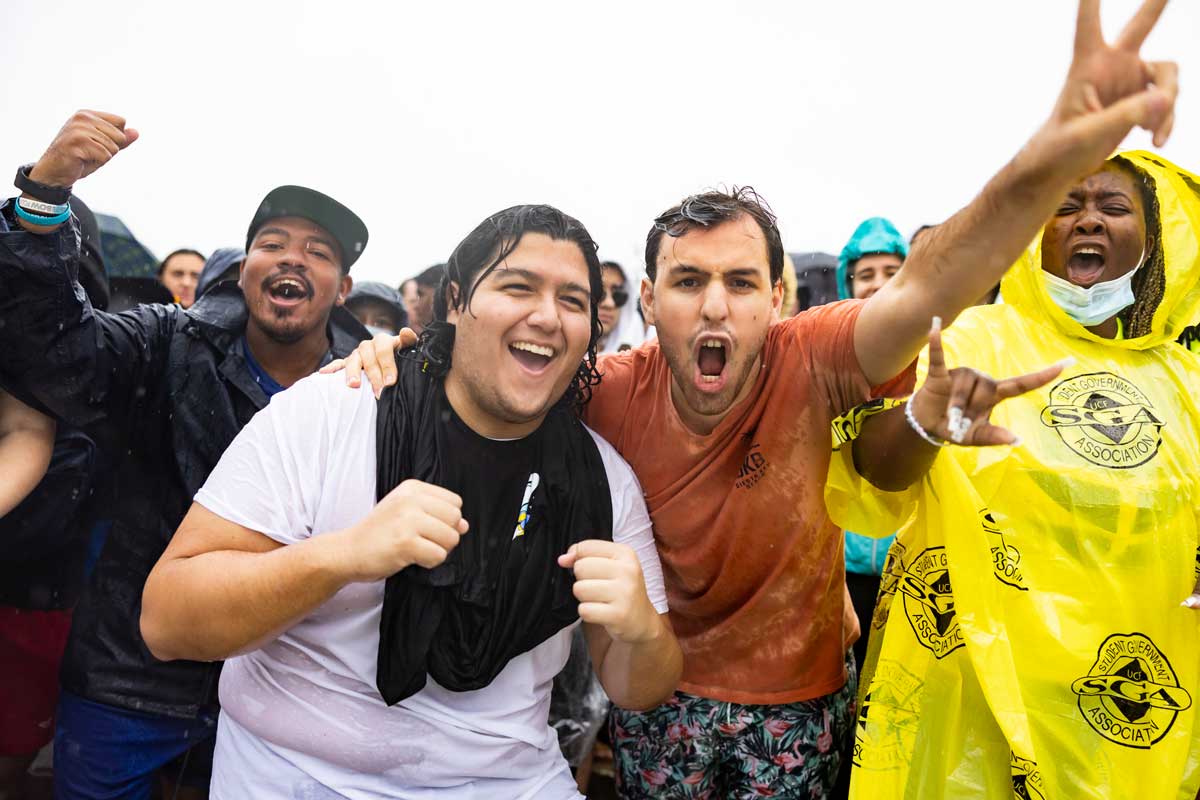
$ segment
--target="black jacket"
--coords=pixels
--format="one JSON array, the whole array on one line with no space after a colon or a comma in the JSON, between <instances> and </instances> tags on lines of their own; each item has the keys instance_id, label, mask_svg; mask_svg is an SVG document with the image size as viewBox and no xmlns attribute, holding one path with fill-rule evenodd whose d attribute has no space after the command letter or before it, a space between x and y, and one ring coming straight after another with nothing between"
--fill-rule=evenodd
<instances>
[{"instance_id":1,"label":"black jacket","mask_svg":"<svg viewBox=\"0 0 1200 800\"><path fill-rule=\"evenodd\" d=\"M47 236L31 235L14 226L10 207L3 207L0 218L0 372L16 382L17 395L30 398L62 420L80 428L97 443L114 467L112 529L75 613L61 677L64 689L98 702L147 713L183 717L215 709L219 664L157 661L148 651L140 634L141 595L146 580L200 488L233 438L267 400L244 360L241 342L248 312L240 292L234 285L217 286L186 311L175 305L144 305L115 315L93 310L75 279L79 249L78 230L67 226ZM368 333L348 312L336 307L330 321L331 352L325 359L348 354Z\"/></svg>"}]
</instances>

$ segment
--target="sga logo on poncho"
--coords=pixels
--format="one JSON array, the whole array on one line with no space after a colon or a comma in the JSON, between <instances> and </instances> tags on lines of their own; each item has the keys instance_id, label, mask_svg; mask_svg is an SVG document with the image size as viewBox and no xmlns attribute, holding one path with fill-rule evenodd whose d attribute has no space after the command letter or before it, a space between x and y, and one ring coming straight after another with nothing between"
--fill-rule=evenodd
<instances>
[{"instance_id":1,"label":"sga logo on poncho","mask_svg":"<svg viewBox=\"0 0 1200 800\"><path fill-rule=\"evenodd\" d=\"M1129 381L1110 372L1097 372L1071 377L1056 384L1050 392L1051 404L1042 409L1041 420L1043 424L1054 429L1072 451L1094 464L1112 469L1129 469L1146 463L1156 455L1162 443L1161 432L1164 422L1156 416L1146 395Z\"/></svg>"},{"instance_id":2,"label":"sga logo on poncho","mask_svg":"<svg viewBox=\"0 0 1200 800\"><path fill-rule=\"evenodd\" d=\"M963 646L964 642L957 620L945 547L926 548L908 566L899 586L905 613L918 640L939 659Z\"/></svg>"},{"instance_id":3,"label":"sga logo on poncho","mask_svg":"<svg viewBox=\"0 0 1200 800\"><path fill-rule=\"evenodd\" d=\"M1109 635L1099 647L1097 659L1087 676L1073 681L1071 688L1078 697L1079 709L1093 729L1109 741L1131 748L1147 749L1167 735L1179 712L1191 707L1191 695L1181 687L1167 658L1147 636L1139 633Z\"/></svg>"}]
</instances>

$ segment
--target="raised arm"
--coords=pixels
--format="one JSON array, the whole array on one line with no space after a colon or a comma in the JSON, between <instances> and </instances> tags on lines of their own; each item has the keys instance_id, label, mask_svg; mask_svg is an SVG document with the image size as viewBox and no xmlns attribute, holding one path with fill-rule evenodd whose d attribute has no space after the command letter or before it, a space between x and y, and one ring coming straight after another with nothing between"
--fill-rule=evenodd
<instances>
[{"instance_id":1,"label":"raised arm","mask_svg":"<svg viewBox=\"0 0 1200 800\"><path fill-rule=\"evenodd\" d=\"M4 391L0 389L0 517L4 517L24 499L40 482L49 465L54 445L55 431L54 421L32 409Z\"/></svg>"},{"instance_id":2,"label":"raised arm","mask_svg":"<svg viewBox=\"0 0 1200 800\"><path fill-rule=\"evenodd\" d=\"M930 319L936 315L949 322L999 282L1075 181L1098 168L1135 126L1153 131L1155 147L1164 144L1171 131L1178 85L1175 63L1143 61L1138 52L1168 0L1146 0L1113 45L1105 42L1100 27L1099 0L1080 0L1072 63L1057 104L1045 124L969 205L921 238L896 277L868 301L857 322L854 345L865 374L873 384L881 384L903 370L919 354Z\"/></svg>"},{"instance_id":3,"label":"raised arm","mask_svg":"<svg viewBox=\"0 0 1200 800\"><path fill-rule=\"evenodd\" d=\"M0 320L0 368L55 415L85 430L105 449L123 448L131 435L145 426L145 406L161 393L167 346L178 317L177 307L146 306L115 316L94 310L77 281L80 242L74 225L48 226L34 225L16 217L11 202L4 206L0 226ZM73 116L31 171L30 177L48 186L70 187L135 138L136 133L122 138L119 146L109 135L125 123L115 116L81 112Z\"/></svg>"}]
</instances>

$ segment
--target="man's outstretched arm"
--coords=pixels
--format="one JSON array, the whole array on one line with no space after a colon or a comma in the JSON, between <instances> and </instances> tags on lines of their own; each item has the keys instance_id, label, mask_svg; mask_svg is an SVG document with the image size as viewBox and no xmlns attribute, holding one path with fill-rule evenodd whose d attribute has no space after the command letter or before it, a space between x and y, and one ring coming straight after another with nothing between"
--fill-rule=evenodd
<instances>
[{"instance_id":1,"label":"man's outstretched arm","mask_svg":"<svg viewBox=\"0 0 1200 800\"><path fill-rule=\"evenodd\" d=\"M1155 146L1161 146L1170 134L1178 88L1175 63L1143 61L1138 52L1168 0L1146 0L1114 44L1105 43L1100 27L1099 0L1080 0L1072 64L1057 104L1045 124L969 205L921 238L898 275L865 304L855 328L855 350L869 382L882 385L909 365L920 351L931 319L937 316L949 322L993 287L1029 244L1073 184L1098 168L1135 126L1153 131Z\"/></svg>"}]
</instances>

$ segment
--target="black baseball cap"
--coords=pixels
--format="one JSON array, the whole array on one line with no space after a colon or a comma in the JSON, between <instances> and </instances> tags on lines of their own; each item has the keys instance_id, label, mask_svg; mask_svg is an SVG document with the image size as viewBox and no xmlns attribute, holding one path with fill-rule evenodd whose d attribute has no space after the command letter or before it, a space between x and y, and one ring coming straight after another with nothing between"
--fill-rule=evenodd
<instances>
[{"instance_id":1,"label":"black baseball cap","mask_svg":"<svg viewBox=\"0 0 1200 800\"><path fill-rule=\"evenodd\" d=\"M334 199L318 191L303 186L287 185L272 189L262 200L249 226L246 245L247 252L256 233L268 220L289 216L301 217L319 225L331 234L340 246L344 261L343 267L347 272L364 250L368 239L368 231L364 222L352 211Z\"/></svg>"}]
</instances>

